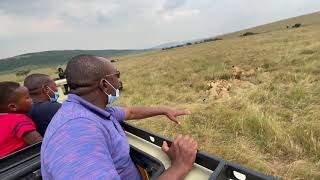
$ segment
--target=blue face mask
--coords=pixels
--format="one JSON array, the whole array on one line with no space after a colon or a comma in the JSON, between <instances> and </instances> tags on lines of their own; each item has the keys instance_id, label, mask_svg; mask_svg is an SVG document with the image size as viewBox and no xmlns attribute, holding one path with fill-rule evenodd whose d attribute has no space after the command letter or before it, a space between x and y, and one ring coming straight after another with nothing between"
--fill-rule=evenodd
<instances>
[{"instance_id":1,"label":"blue face mask","mask_svg":"<svg viewBox=\"0 0 320 180\"><path fill-rule=\"evenodd\" d=\"M108 94L108 93L104 91L104 92L107 96L107 100L108 104L111 104L118 100L119 96L120 98L120 93L119 89L114 88L114 86L106 80L105 81L116 91L116 95L114 97L112 94Z\"/></svg>"},{"instance_id":2,"label":"blue face mask","mask_svg":"<svg viewBox=\"0 0 320 180\"><path fill-rule=\"evenodd\" d=\"M48 89L54 93L54 97L50 97L48 94L48 96L50 100L50 102L57 102L58 99L60 95L59 96L59 92L57 92L53 91L49 86Z\"/></svg>"}]
</instances>

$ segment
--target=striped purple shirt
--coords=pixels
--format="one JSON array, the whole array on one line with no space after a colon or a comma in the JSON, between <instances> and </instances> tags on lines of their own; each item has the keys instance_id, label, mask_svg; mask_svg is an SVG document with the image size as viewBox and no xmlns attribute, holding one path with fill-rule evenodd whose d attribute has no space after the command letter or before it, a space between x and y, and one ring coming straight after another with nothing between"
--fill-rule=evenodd
<instances>
[{"instance_id":1,"label":"striped purple shirt","mask_svg":"<svg viewBox=\"0 0 320 180\"><path fill-rule=\"evenodd\" d=\"M125 134L118 121L124 121L125 115L124 110L119 107L110 107L105 110L101 109L73 94L69 94L68 98L63 104L52 120L47 129L44 137L41 149L41 171L43 179L64 179L121 179L140 180L141 178L129 155L129 145Z\"/></svg>"}]
</instances>

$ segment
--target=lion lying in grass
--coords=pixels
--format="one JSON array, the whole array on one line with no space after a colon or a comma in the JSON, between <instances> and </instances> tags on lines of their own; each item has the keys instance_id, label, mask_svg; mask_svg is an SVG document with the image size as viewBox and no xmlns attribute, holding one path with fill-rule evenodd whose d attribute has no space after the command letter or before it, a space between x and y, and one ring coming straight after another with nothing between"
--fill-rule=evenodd
<instances>
[{"instance_id":1,"label":"lion lying in grass","mask_svg":"<svg viewBox=\"0 0 320 180\"><path fill-rule=\"evenodd\" d=\"M234 79L241 79L241 77L250 77L255 76L257 75L257 71L258 71L261 69L257 67L253 69L254 68L247 70L245 70L237 66L233 65L232 68L232 75Z\"/></svg>"},{"instance_id":2,"label":"lion lying in grass","mask_svg":"<svg viewBox=\"0 0 320 180\"><path fill-rule=\"evenodd\" d=\"M229 80L214 80L207 82L208 90L206 91L210 99L215 98L213 99L218 99L230 97L230 91L231 87L244 88L245 88L249 87L253 85L251 82L247 81L240 80L236 79L233 79Z\"/></svg>"}]
</instances>

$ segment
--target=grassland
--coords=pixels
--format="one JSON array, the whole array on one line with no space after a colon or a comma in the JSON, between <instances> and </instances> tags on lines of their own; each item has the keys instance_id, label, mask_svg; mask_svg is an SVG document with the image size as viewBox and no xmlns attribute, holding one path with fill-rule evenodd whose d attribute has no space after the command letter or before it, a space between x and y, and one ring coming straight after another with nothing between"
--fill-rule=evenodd
<instances>
[{"instance_id":1,"label":"grassland","mask_svg":"<svg viewBox=\"0 0 320 180\"><path fill-rule=\"evenodd\" d=\"M248 37L228 36L221 41L205 43L168 50L123 57L115 64L121 72L125 88L117 105L127 106L131 105L150 106L170 106L191 110L193 114L185 117L181 117L182 125L178 126L162 117L157 117L139 121L133 121L132 123L165 136L173 138L179 134L190 134L200 142L200 149L204 151L238 163L250 168L285 179L320 179L320 89L320 23L313 23L297 29L289 29L283 28ZM257 76L244 79L253 82L253 86L246 88L231 88L231 97L217 100L208 98L206 91L206 81L230 77L230 70L232 65L237 65L243 68L262 67ZM17 80L13 74L0 76L0 80ZM54 68L36 70L48 73L54 76Z\"/></svg>"}]
</instances>

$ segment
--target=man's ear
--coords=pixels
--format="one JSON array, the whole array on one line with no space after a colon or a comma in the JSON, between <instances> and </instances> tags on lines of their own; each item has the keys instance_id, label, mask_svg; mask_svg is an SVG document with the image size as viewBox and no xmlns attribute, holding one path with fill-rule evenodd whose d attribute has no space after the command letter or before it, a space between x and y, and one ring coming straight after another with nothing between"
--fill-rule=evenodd
<instances>
[{"instance_id":1,"label":"man's ear","mask_svg":"<svg viewBox=\"0 0 320 180\"><path fill-rule=\"evenodd\" d=\"M101 79L99 83L99 87L102 91L106 92L107 90L107 84L104 79Z\"/></svg>"},{"instance_id":2,"label":"man's ear","mask_svg":"<svg viewBox=\"0 0 320 180\"><path fill-rule=\"evenodd\" d=\"M14 104L10 103L9 105L8 103L8 108L10 112L16 112L17 111L17 107L16 104Z\"/></svg>"}]
</instances>

